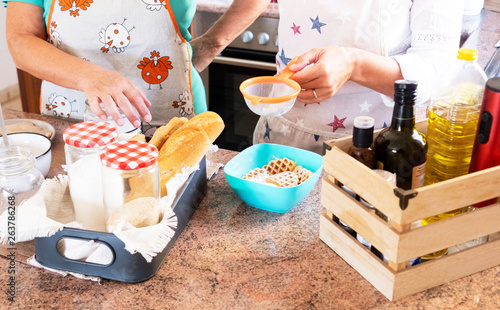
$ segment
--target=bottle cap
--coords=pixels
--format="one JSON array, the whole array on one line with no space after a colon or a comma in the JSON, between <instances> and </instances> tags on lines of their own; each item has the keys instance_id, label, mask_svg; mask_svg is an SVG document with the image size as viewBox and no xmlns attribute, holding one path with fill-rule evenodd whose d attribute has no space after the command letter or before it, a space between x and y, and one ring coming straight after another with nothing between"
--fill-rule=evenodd
<instances>
[{"instance_id":1,"label":"bottle cap","mask_svg":"<svg viewBox=\"0 0 500 310\"><path fill-rule=\"evenodd\" d=\"M477 59L478 55L478 53L476 49L468 48L462 48L458 50L458 53L457 58L461 60L472 61Z\"/></svg>"},{"instance_id":2,"label":"bottle cap","mask_svg":"<svg viewBox=\"0 0 500 310\"><path fill-rule=\"evenodd\" d=\"M118 136L118 130L111 124L104 122L93 121L91 122L81 122L73 125L65 129L63 133L63 139L66 144L80 148L93 148L97 146L104 146L115 141Z\"/></svg>"},{"instance_id":3,"label":"bottle cap","mask_svg":"<svg viewBox=\"0 0 500 310\"><path fill-rule=\"evenodd\" d=\"M394 97L394 101L401 104L408 105L414 105L416 101L418 82L411 80L396 80L394 86L395 90Z\"/></svg>"},{"instance_id":4,"label":"bottle cap","mask_svg":"<svg viewBox=\"0 0 500 310\"><path fill-rule=\"evenodd\" d=\"M355 118L353 122L353 126L361 129L365 129L369 128L374 127L374 122L375 122L374 118L367 116L359 116Z\"/></svg>"},{"instance_id":5,"label":"bottle cap","mask_svg":"<svg viewBox=\"0 0 500 310\"><path fill-rule=\"evenodd\" d=\"M147 167L157 162L158 154L158 149L153 145L146 142L138 141L119 141L105 147L100 155L101 162L104 166L121 170L133 170Z\"/></svg>"},{"instance_id":6,"label":"bottle cap","mask_svg":"<svg viewBox=\"0 0 500 310\"><path fill-rule=\"evenodd\" d=\"M486 83L486 87L490 90L497 93L500 93L500 77L495 77L488 79Z\"/></svg>"},{"instance_id":7,"label":"bottle cap","mask_svg":"<svg viewBox=\"0 0 500 310\"><path fill-rule=\"evenodd\" d=\"M367 148L371 146L373 142L374 118L367 116L359 116L354 119L353 124L353 145L358 148Z\"/></svg>"}]
</instances>

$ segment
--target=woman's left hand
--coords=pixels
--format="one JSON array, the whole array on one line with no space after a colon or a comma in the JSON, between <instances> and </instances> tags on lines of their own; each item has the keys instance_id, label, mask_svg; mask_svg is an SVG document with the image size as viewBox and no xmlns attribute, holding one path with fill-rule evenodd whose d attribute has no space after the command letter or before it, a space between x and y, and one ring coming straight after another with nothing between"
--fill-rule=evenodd
<instances>
[{"instance_id":1,"label":"woman's left hand","mask_svg":"<svg viewBox=\"0 0 500 310\"><path fill-rule=\"evenodd\" d=\"M295 72L292 79L299 83L302 89L297 98L299 100L304 103L309 104L317 103L333 96L344 83L350 79L356 64L356 49L336 46L331 46L322 48L315 48L308 52L298 57L297 61L290 66L290 70ZM313 66L308 67L306 66L313 64Z\"/></svg>"}]
</instances>

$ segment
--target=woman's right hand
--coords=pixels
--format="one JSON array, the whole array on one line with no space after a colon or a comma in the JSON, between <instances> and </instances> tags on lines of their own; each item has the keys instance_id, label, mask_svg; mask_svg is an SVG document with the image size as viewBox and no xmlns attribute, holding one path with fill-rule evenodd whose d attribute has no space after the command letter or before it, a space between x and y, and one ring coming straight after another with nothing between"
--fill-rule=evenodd
<instances>
[{"instance_id":1,"label":"woman's right hand","mask_svg":"<svg viewBox=\"0 0 500 310\"><path fill-rule=\"evenodd\" d=\"M89 105L92 111L103 120L107 119L106 111L120 127L124 124L118 111L121 110L133 125L137 129L141 124L139 116L146 122L151 121L151 115L148 109L151 105L144 92L140 89L131 81L116 71L108 70L98 67L89 74L84 76L77 82L80 86L89 102ZM101 102L106 112L102 111ZM138 117L135 111L139 113Z\"/></svg>"}]
</instances>

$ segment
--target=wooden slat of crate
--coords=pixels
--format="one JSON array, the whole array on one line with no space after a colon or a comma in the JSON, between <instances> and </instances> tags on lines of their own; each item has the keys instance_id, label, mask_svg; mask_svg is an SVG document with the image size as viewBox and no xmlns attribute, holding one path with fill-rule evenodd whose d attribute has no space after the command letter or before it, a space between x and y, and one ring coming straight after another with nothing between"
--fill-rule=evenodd
<instances>
[{"instance_id":1,"label":"wooden slat of crate","mask_svg":"<svg viewBox=\"0 0 500 310\"><path fill-rule=\"evenodd\" d=\"M392 301L397 300L416 293L495 266L499 264L500 250L500 238L496 240L464 250L396 272L391 271L377 258L329 218L325 213L320 216L320 239L324 242L355 269L387 298Z\"/></svg>"},{"instance_id":2,"label":"wooden slat of crate","mask_svg":"<svg viewBox=\"0 0 500 310\"><path fill-rule=\"evenodd\" d=\"M412 222L422 218L430 216L434 214L439 214L459 208L472 205L491 198L500 196L500 166L480 171L416 189L418 193L416 197L410 200L407 208L402 217L402 223Z\"/></svg>"},{"instance_id":3,"label":"wooden slat of crate","mask_svg":"<svg viewBox=\"0 0 500 310\"><path fill-rule=\"evenodd\" d=\"M448 219L412 229L407 232L400 233L391 228L381 219L373 213L369 211L358 202L329 179L325 177L322 181L322 187L321 204L329 211L339 218L362 236L392 261L398 263L405 262L414 258L446 248L464 243L474 239L496 233L500 231L500 204L496 204L470 212L461 214Z\"/></svg>"},{"instance_id":4,"label":"wooden slat of crate","mask_svg":"<svg viewBox=\"0 0 500 310\"><path fill-rule=\"evenodd\" d=\"M395 273L389 269L369 251L361 245L353 238L324 214L320 215L320 239L324 242L349 264L355 269L377 289L391 301L395 278Z\"/></svg>"},{"instance_id":5,"label":"wooden slat of crate","mask_svg":"<svg viewBox=\"0 0 500 310\"><path fill-rule=\"evenodd\" d=\"M395 277L393 298L396 300L416 293L475 273L499 265L500 249L500 240L496 240L451 254L438 259L423 263L397 273Z\"/></svg>"},{"instance_id":6,"label":"wooden slat of crate","mask_svg":"<svg viewBox=\"0 0 500 310\"><path fill-rule=\"evenodd\" d=\"M500 12L500 0L485 0L485 3L484 8L487 9L495 11Z\"/></svg>"},{"instance_id":7,"label":"wooden slat of crate","mask_svg":"<svg viewBox=\"0 0 500 310\"><path fill-rule=\"evenodd\" d=\"M323 168L330 176L334 176L337 180L344 184L373 205L379 205L378 209L390 218L396 220L399 224L402 216L402 211L399 206L399 199L393 194L394 187L389 184L373 171L354 159L346 153L334 146L331 151L327 151L323 158Z\"/></svg>"},{"instance_id":8,"label":"wooden slat of crate","mask_svg":"<svg viewBox=\"0 0 500 310\"><path fill-rule=\"evenodd\" d=\"M480 171L413 190L418 194L414 198L410 199L404 213L400 208L399 199L395 195L391 186L385 182L371 170L348 155L336 146L336 141L331 150L327 151L324 157L324 168L327 173L337 179L373 205L383 213L400 225L409 224L420 219L450 211L489 199L500 196L500 166Z\"/></svg>"},{"instance_id":9,"label":"wooden slat of crate","mask_svg":"<svg viewBox=\"0 0 500 310\"><path fill-rule=\"evenodd\" d=\"M389 227L386 222L379 218L374 212L370 212L351 196L346 193L331 181L325 178L322 182L321 197L321 204L327 209L362 236L393 261L396 261L399 239L398 233Z\"/></svg>"},{"instance_id":10,"label":"wooden slat of crate","mask_svg":"<svg viewBox=\"0 0 500 310\"><path fill-rule=\"evenodd\" d=\"M469 212L468 212L440 221L427 225L413 229L410 231L400 235L400 241L398 251L397 261L403 261L437 251L441 249L462 244L500 231L500 204L496 204ZM500 257L497 262L500 263Z\"/></svg>"}]
</instances>

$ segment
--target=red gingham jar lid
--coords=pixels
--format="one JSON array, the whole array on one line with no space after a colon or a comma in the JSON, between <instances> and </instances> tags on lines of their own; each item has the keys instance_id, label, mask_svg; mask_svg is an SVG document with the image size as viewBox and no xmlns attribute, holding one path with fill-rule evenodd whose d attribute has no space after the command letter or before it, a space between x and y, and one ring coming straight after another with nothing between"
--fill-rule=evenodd
<instances>
[{"instance_id":1,"label":"red gingham jar lid","mask_svg":"<svg viewBox=\"0 0 500 310\"><path fill-rule=\"evenodd\" d=\"M93 148L97 146L104 146L115 141L118 136L118 131L116 127L109 123L96 121L91 121L89 122L80 122L69 127L64 130L63 135L64 142L69 145L80 148Z\"/></svg>"},{"instance_id":2,"label":"red gingham jar lid","mask_svg":"<svg viewBox=\"0 0 500 310\"><path fill-rule=\"evenodd\" d=\"M104 148L100 155L101 162L105 166L121 170L133 170L147 167L155 163L158 157L158 150L155 146L145 142L139 141L120 141L109 145Z\"/></svg>"}]
</instances>

